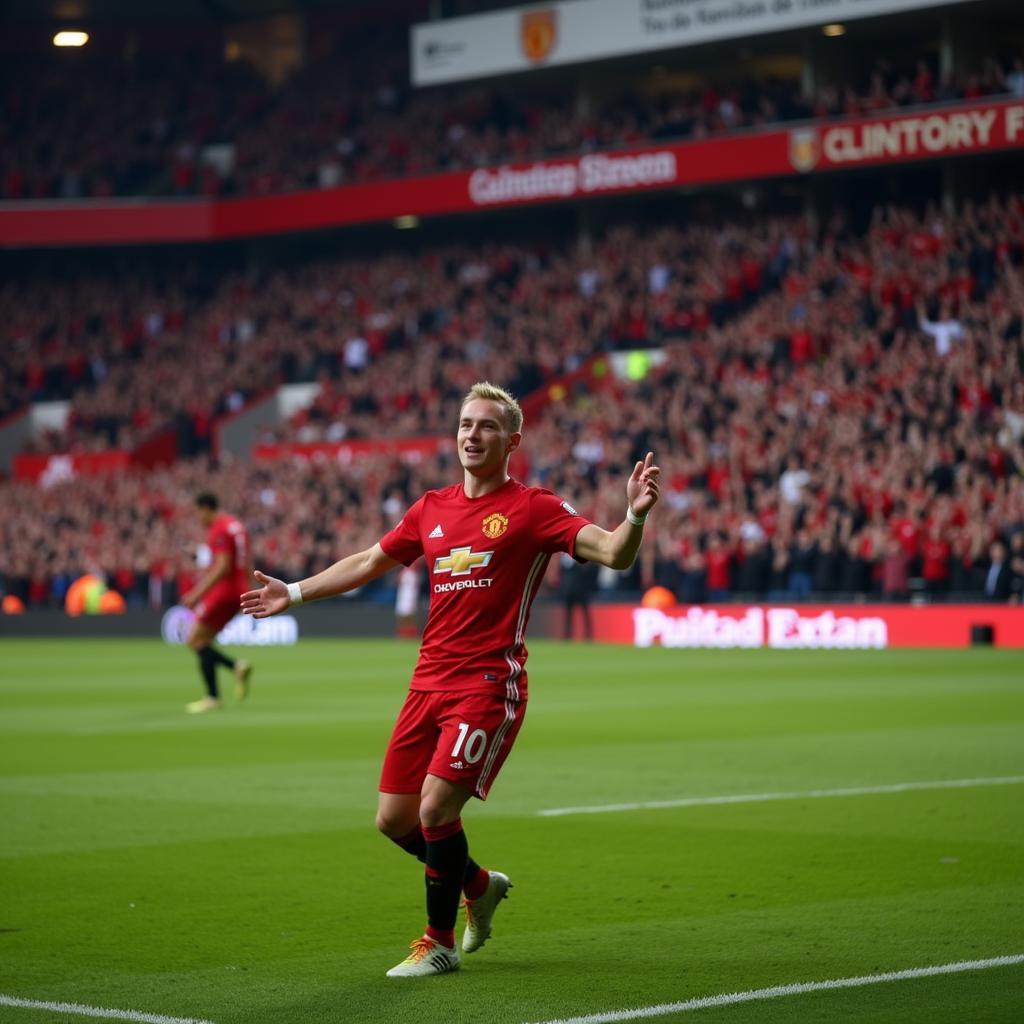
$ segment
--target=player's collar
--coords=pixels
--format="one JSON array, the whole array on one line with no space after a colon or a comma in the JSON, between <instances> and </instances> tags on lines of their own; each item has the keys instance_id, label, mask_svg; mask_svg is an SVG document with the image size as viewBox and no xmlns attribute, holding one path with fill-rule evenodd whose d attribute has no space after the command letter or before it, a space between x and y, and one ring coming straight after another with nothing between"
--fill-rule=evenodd
<instances>
[{"instance_id":1,"label":"player's collar","mask_svg":"<svg viewBox=\"0 0 1024 1024\"><path fill-rule=\"evenodd\" d=\"M464 482L459 485L459 496L462 501L471 504L481 501L491 499L511 486L515 481L513 477L509 476L499 487L475 498L471 497L466 494Z\"/></svg>"}]
</instances>

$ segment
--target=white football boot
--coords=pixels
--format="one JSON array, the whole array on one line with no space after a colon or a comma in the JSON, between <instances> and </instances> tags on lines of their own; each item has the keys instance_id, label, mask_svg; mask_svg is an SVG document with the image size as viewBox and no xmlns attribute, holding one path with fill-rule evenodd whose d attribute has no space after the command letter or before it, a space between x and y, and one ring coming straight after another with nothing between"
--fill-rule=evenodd
<instances>
[{"instance_id":1,"label":"white football boot","mask_svg":"<svg viewBox=\"0 0 1024 1024\"><path fill-rule=\"evenodd\" d=\"M222 706L221 700L207 696L198 700L191 702L186 705L186 711L190 714L198 714L220 710Z\"/></svg>"},{"instance_id":2,"label":"white football boot","mask_svg":"<svg viewBox=\"0 0 1024 1024\"><path fill-rule=\"evenodd\" d=\"M252 665L247 661L240 659L236 661L233 671L235 679L235 696L237 700L241 701L245 700L249 693L250 689L250 681L253 670Z\"/></svg>"},{"instance_id":3,"label":"white football boot","mask_svg":"<svg viewBox=\"0 0 1024 1024\"><path fill-rule=\"evenodd\" d=\"M495 871L489 871L489 884L484 893L477 899L464 901L466 925L462 940L462 952L468 954L474 952L482 946L491 935L493 916L501 901L507 897L512 884L505 874Z\"/></svg>"},{"instance_id":4,"label":"white football boot","mask_svg":"<svg viewBox=\"0 0 1024 1024\"><path fill-rule=\"evenodd\" d=\"M428 937L424 936L413 941L410 945L411 953L405 960L386 972L387 977L421 977L452 972L459 968L459 954L456 947L448 948Z\"/></svg>"}]
</instances>

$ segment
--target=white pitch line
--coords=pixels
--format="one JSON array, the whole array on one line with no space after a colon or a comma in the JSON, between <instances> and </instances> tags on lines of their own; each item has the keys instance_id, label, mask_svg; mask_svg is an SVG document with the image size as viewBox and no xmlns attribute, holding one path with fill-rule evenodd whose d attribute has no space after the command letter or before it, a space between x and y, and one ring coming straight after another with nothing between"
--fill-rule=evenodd
<instances>
[{"instance_id":1,"label":"white pitch line","mask_svg":"<svg viewBox=\"0 0 1024 1024\"><path fill-rule=\"evenodd\" d=\"M538 816L551 817L584 814L593 814L655 809L663 809L762 802L785 800L872 795L916 791L1024 784L1024 776L999 777L912 782L884 785L798 791L789 791L682 798L666 800L544 809L537 812Z\"/></svg>"},{"instance_id":2,"label":"white pitch line","mask_svg":"<svg viewBox=\"0 0 1024 1024\"><path fill-rule=\"evenodd\" d=\"M206 1019L175 1017L138 1011L96 1007L76 1003L43 1001L20 998L0 994L0 1006L51 1011L56 1013L73 1014L89 1017L137 1022L141 1024L214 1024Z\"/></svg>"},{"instance_id":3,"label":"white pitch line","mask_svg":"<svg viewBox=\"0 0 1024 1024\"><path fill-rule=\"evenodd\" d=\"M971 961L962 961L936 966L909 969L872 975L784 985L740 992L694 998L686 1001L547 1021L542 1024L608 1024L703 1009L771 999L814 992L859 987L883 983L996 968L1024 963L1024 953Z\"/></svg>"}]
</instances>

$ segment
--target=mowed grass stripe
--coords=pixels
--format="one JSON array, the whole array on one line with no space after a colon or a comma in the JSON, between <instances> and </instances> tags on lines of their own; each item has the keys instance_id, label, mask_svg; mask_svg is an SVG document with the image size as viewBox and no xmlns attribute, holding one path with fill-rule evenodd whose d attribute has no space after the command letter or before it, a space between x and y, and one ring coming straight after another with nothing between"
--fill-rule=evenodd
<instances>
[{"instance_id":1,"label":"mowed grass stripe","mask_svg":"<svg viewBox=\"0 0 1024 1024\"><path fill-rule=\"evenodd\" d=\"M5 644L22 666L14 691L0 683L0 935L0 991L26 997L207 1017L221 1024L385 1024L404 1019L514 1024L770 987L779 979L852 978L907 964L945 964L1018 948L1024 909L1024 818L1014 786L916 792L851 800L779 801L693 810L536 818L537 808L890 784L894 781L986 778L1022 775L1023 658L992 651L915 654L692 652L531 645L531 702L524 731L490 801L465 812L471 847L486 865L510 872L517 887L496 920L495 938L456 975L427 985L397 986L383 977L423 926L422 868L376 834L372 821L380 756L403 696L414 648L390 643L304 642L290 651L258 650L254 701L196 721L181 710L198 686L191 656L159 644ZM772 1024L802 1021L811 1006L820 1017L934 1024L942 1019L1005 1021L1019 968L814 994L771 1003ZM703 1010L715 1020L765 1020L766 1003Z\"/></svg>"}]
</instances>

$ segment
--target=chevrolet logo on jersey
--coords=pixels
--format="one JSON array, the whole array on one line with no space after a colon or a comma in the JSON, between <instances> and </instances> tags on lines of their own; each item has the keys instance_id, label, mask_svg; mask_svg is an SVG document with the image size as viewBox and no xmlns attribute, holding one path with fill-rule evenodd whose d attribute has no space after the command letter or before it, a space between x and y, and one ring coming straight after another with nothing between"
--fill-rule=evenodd
<instances>
[{"instance_id":1,"label":"chevrolet logo on jersey","mask_svg":"<svg viewBox=\"0 0 1024 1024\"><path fill-rule=\"evenodd\" d=\"M433 573L450 573L452 577L470 575L474 569L486 567L493 557L493 551L479 552L474 552L471 546L452 548L449 555L436 558Z\"/></svg>"}]
</instances>

